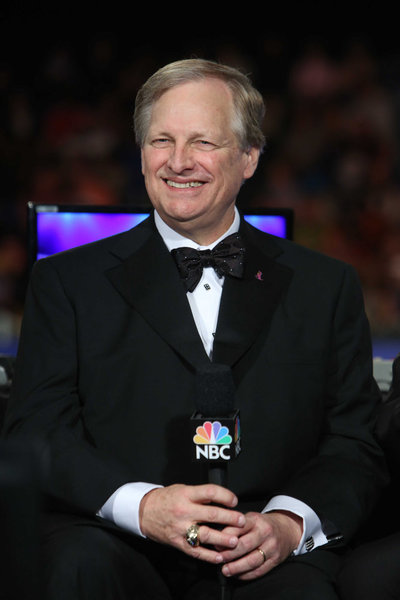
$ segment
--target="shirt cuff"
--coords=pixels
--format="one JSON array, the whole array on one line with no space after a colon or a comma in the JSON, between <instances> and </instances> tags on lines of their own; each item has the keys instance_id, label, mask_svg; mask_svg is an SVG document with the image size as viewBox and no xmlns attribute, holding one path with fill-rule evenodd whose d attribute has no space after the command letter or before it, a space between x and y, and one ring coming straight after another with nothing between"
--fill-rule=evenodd
<instances>
[{"instance_id":1,"label":"shirt cuff","mask_svg":"<svg viewBox=\"0 0 400 600\"><path fill-rule=\"evenodd\" d=\"M116 490L108 499L96 515L112 522L123 529L145 538L140 528L139 515L139 509L141 500L147 493L153 489L162 487L162 486L144 482L135 482L125 484Z\"/></svg>"},{"instance_id":2,"label":"shirt cuff","mask_svg":"<svg viewBox=\"0 0 400 600\"><path fill-rule=\"evenodd\" d=\"M321 521L315 512L306 504L296 499L289 496L280 495L272 498L261 512L265 513L277 510L283 510L294 513L303 519L303 534L298 547L294 550L293 555L298 555L307 553L319 546L326 544L329 541L323 532Z\"/></svg>"}]
</instances>

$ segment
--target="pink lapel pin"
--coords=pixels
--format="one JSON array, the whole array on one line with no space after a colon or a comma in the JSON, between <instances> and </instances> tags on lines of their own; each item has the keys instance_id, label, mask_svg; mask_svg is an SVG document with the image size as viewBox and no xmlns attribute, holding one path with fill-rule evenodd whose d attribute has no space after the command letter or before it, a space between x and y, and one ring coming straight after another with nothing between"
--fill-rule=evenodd
<instances>
[{"instance_id":1,"label":"pink lapel pin","mask_svg":"<svg viewBox=\"0 0 400 600\"><path fill-rule=\"evenodd\" d=\"M259 281L263 281L263 275L261 271L260 270L256 273L255 278L258 279Z\"/></svg>"}]
</instances>

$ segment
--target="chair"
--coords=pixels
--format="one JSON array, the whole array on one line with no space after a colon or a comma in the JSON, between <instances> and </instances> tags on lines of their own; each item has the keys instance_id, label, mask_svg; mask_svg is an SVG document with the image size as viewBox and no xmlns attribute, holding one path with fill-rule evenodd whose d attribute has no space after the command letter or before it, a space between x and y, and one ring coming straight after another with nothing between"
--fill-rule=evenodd
<instances>
[{"instance_id":1,"label":"chair","mask_svg":"<svg viewBox=\"0 0 400 600\"><path fill-rule=\"evenodd\" d=\"M380 444L384 451L390 476L390 482L383 492L373 512L362 527L357 537L357 543L368 542L391 534L395 531L400 531L400 514L398 510L400 503L399 485L400 481L400 353L392 360L374 359L374 375L380 388L382 396L382 402L378 415L376 427L376 434Z\"/></svg>"},{"instance_id":2,"label":"chair","mask_svg":"<svg viewBox=\"0 0 400 600\"><path fill-rule=\"evenodd\" d=\"M38 461L33 448L24 441L0 440L0 527L2 543L0 545L0 563L2 567L2 573L0 585L0 597L9 600L38 600L42 597L40 592L39 541L39 519L41 500L38 483ZM15 356L0 354L0 431L2 427L6 407L9 397L14 374Z\"/></svg>"},{"instance_id":3,"label":"chair","mask_svg":"<svg viewBox=\"0 0 400 600\"><path fill-rule=\"evenodd\" d=\"M10 393L12 381L14 375L15 361L15 357L10 355L0 354L0 432L3 424L6 406Z\"/></svg>"},{"instance_id":4,"label":"chair","mask_svg":"<svg viewBox=\"0 0 400 600\"><path fill-rule=\"evenodd\" d=\"M393 363L393 359L384 359L379 357L373 358L373 374L382 394L384 400L390 389L392 383L393 375L392 371Z\"/></svg>"}]
</instances>

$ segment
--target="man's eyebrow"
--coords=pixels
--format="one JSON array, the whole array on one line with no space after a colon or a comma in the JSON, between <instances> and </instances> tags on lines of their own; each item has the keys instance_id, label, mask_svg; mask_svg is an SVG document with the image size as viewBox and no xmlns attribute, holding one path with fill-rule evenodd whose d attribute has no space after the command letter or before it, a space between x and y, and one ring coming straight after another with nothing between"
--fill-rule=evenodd
<instances>
[{"instance_id":1,"label":"man's eyebrow","mask_svg":"<svg viewBox=\"0 0 400 600\"><path fill-rule=\"evenodd\" d=\"M211 137L212 133L211 132L203 131L194 131L189 133L190 134L185 137L190 140L203 137ZM166 131L168 130L161 130L159 131L155 130L151 132L150 133L151 137L170 137L174 138L176 136L171 132Z\"/></svg>"}]
</instances>

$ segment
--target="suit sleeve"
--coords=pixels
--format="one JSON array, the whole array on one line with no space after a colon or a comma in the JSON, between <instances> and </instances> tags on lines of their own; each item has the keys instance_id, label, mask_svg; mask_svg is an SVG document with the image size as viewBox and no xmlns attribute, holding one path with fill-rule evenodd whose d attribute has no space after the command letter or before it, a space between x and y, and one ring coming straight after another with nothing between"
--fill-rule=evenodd
<instances>
[{"instance_id":1,"label":"suit sleeve","mask_svg":"<svg viewBox=\"0 0 400 600\"><path fill-rule=\"evenodd\" d=\"M84 426L84 421L81 417L82 405L78 392L79 376L75 313L74 307L52 262L45 259L35 263L27 293L16 366L16 375L9 405L5 420L4 432L6 437L34 443L38 447L45 469L44 492L52 508L82 514L93 515L114 491L129 480L129 470L99 451Z\"/></svg>"},{"instance_id":2,"label":"suit sleeve","mask_svg":"<svg viewBox=\"0 0 400 600\"><path fill-rule=\"evenodd\" d=\"M364 519L370 514L382 488L387 482L387 471L383 453L375 438L374 430L378 408L381 402L380 393L372 375L372 356L369 327L364 308L361 288L354 268L345 266L342 281L336 300L331 329L331 338L325 398L325 415L317 453L287 484L282 493L298 498L313 508L320 518L326 536L343 535L345 541L350 539Z\"/></svg>"}]
</instances>

